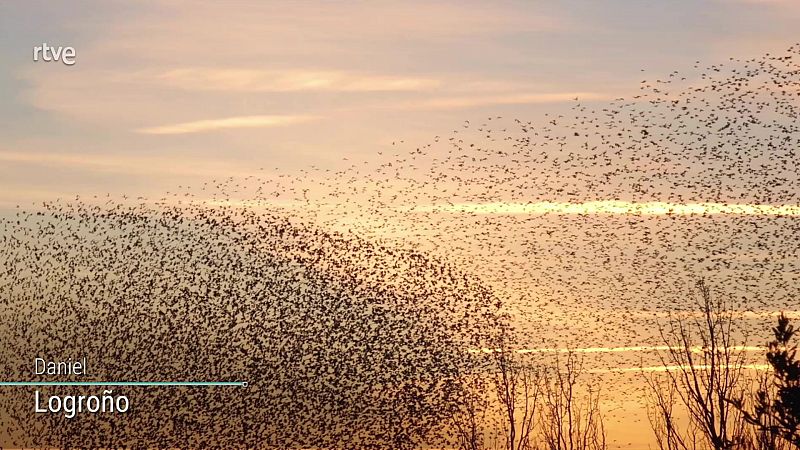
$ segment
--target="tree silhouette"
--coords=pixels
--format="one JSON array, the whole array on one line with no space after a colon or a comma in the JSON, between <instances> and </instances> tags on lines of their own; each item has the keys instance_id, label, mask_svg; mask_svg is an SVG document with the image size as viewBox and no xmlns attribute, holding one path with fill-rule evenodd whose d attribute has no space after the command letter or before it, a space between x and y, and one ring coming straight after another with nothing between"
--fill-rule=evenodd
<instances>
[{"instance_id":1,"label":"tree silhouette","mask_svg":"<svg viewBox=\"0 0 800 450\"><path fill-rule=\"evenodd\" d=\"M742 343L734 342L733 310L724 297L712 298L710 287L701 279L696 286L698 314L686 316L672 316L667 326L660 329L661 336L668 349L665 355L660 355L664 371L665 383L653 376L646 379L651 391L651 407L650 418L658 442L663 450L706 448L717 450L728 450L746 443L748 439L745 421L740 408L736 408L735 403L741 401L742 394L740 384L744 364L743 353L734 349ZM682 431L673 413L673 406L676 402L683 407L689 419L688 429Z\"/></svg>"},{"instance_id":2,"label":"tree silhouette","mask_svg":"<svg viewBox=\"0 0 800 450\"><path fill-rule=\"evenodd\" d=\"M774 340L769 343L767 359L772 369L772 384L764 383L757 392L754 404L753 412L745 412L745 418L752 424L757 426L761 432L779 436L783 438L796 448L800 448L800 362L797 358L797 345L792 343L793 339L797 332L784 314L780 314L777 326L773 328Z\"/></svg>"},{"instance_id":3,"label":"tree silhouette","mask_svg":"<svg viewBox=\"0 0 800 450\"><path fill-rule=\"evenodd\" d=\"M563 364L557 357L554 371L550 372L544 388L544 411L542 415L542 426L543 442L545 450L607 450L606 433L600 407L600 388L592 383L587 383L581 394L579 381L584 373L583 358L579 358L574 352L569 351Z\"/></svg>"},{"instance_id":4,"label":"tree silhouette","mask_svg":"<svg viewBox=\"0 0 800 450\"><path fill-rule=\"evenodd\" d=\"M461 380L459 403L451 410L450 418L454 431L456 447L460 450L607 450L606 433L600 408L599 388L593 380L586 380L583 359L571 350L567 350L565 359L555 358L550 365L537 365L511 347L504 345L490 352L485 373L472 375Z\"/></svg>"}]
</instances>

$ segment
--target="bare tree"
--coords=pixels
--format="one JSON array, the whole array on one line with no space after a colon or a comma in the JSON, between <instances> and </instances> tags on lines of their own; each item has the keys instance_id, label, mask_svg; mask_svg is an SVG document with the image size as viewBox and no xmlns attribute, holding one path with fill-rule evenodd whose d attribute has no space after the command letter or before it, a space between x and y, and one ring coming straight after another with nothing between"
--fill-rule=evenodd
<instances>
[{"instance_id":1,"label":"bare tree","mask_svg":"<svg viewBox=\"0 0 800 450\"><path fill-rule=\"evenodd\" d=\"M699 314L671 316L668 325L659 327L660 335L669 350L659 355L666 374L662 379L648 377L651 394L651 414L657 440L663 450L692 450L699 447L726 450L748 443L747 428L741 411L733 405L731 401L740 401L743 395L741 385L744 362L744 353L738 350L734 338L733 310L723 297L713 298L708 286L702 280L697 283L695 297ZM684 408L689 420L688 428L681 429L672 412L673 403L679 403Z\"/></svg>"},{"instance_id":2,"label":"bare tree","mask_svg":"<svg viewBox=\"0 0 800 450\"><path fill-rule=\"evenodd\" d=\"M456 443L458 450L485 450L484 442L486 438L486 427L490 420L488 416L489 401L485 393L489 387L482 373L462 377L456 388L458 392L456 401L453 402L450 414L450 419L455 436Z\"/></svg>"},{"instance_id":3,"label":"bare tree","mask_svg":"<svg viewBox=\"0 0 800 450\"><path fill-rule=\"evenodd\" d=\"M532 450L535 446L534 441L535 437L534 432L536 416L541 397L542 390L541 375L539 371L517 353L507 350L494 353L496 369L493 381L497 397L501 406L503 417L502 425L506 443L507 450Z\"/></svg>"},{"instance_id":4,"label":"bare tree","mask_svg":"<svg viewBox=\"0 0 800 450\"><path fill-rule=\"evenodd\" d=\"M567 359L562 363L557 357L554 369L549 372L544 391L544 409L542 415L542 432L544 444L547 450L605 450L607 446L604 425L599 406L599 389L589 383L583 386L584 390L582 393L578 382L584 373L582 358L578 358L574 352L567 352Z\"/></svg>"},{"instance_id":5,"label":"bare tree","mask_svg":"<svg viewBox=\"0 0 800 450\"><path fill-rule=\"evenodd\" d=\"M696 425L692 420L687 424L685 429L681 428L675 412L675 406L678 401L677 389L670 383L664 383L655 373L649 376L645 374L645 378L648 387L647 398L647 415L659 449L664 450L696 450L698 446L698 430Z\"/></svg>"},{"instance_id":6,"label":"bare tree","mask_svg":"<svg viewBox=\"0 0 800 450\"><path fill-rule=\"evenodd\" d=\"M461 377L459 399L450 415L459 450L503 449L508 450L531 450L535 449L536 429L536 420L541 399L542 385L540 371L518 353L509 347L504 345L492 351L485 372Z\"/></svg>"},{"instance_id":7,"label":"bare tree","mask_svg":"<svg viewBox=\"0 0 800 450\"><path fill-rule=\"evenodd\" d=\"M606 450L605 431L599 405L599 390L590 383L583 384L584 373L582 361L572 352L568 352L566 360L556 359L554 364L546 369L533 364L527 356L507 347L491 351L490 365L482 379L474 377L464 380L460 383L465 392L451 415L459 450L503 449L508 450L532 450L543 447L547 450Z\"/></svg>"}]
</instances>

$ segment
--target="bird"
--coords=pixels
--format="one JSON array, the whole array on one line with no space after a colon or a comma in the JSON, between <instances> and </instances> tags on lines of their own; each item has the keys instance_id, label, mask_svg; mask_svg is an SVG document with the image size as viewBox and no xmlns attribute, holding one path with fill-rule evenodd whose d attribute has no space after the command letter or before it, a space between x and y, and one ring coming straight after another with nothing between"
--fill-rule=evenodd
<instances>
[{"instance_id":1,"label":"bird","mask_svg":"<svg viewBox=\"0 0 800 450\"><path fill-rule=\"evenodd\" d=\"M741 317L741 335L762 335L775 311L797 309L796 289L800 274L799 216L790 208L800 205L800 98L794 88L800 81L796 44L781 54L704 65L701 61L640 84L634 97L584 103L533 118L472 117L451 133L437 133L420 143L398 138L368 160L285 172L267 169L247 178L222 175L197 186L185 185L154 199L122 195L56 199L18 211L0 222L0 338L4 344L0 367L9 379L29 376L30 368L17 355L85 353L93 360L94 375L108 379L168 380L185 378L248 381L248 388L125 389L135 408L128 416L83 416L80 420L30 415L30 390L5 388L0 402L12 419L1 424L24 445L100 447L123 446L228 448L255 447L381 448L408 449L448 437L448 413L465 392L459 382L488 374L502 344L539 367L561 367L560 352L577 351L586 367L582 380L612 392L614 417L636 403L642 416L645 399L636 370L659 364L663 325L671 315L697 313L695 282L700 278Z\"/></svg>"}]
</instances>

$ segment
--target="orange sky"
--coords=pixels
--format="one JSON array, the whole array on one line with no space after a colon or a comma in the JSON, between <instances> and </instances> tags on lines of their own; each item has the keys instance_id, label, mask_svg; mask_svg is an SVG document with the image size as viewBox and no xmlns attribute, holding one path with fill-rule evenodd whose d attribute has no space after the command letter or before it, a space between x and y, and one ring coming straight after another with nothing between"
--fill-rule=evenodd
<instances>
[{"instance_id":1,"label":"orange sky","mask_svg":"<svg viewBox=\"0 0 800 450\"><path fill-rule=\"evenodd\" d=\"M0 2L0 197L0 213L9 213L15 206L62 197L120 194L157 198L180 185L199 186L213 178L294 175L312 185L322 178L298 172L308 167L334 171L396 151L401 141L412 148L449 134L464 123L498 115L531 119L569 109L577 97L583 104L602 105L615 98L636 95L641 79L659 77L702 60L708 63L781 51L797 39L800 3L788 0L725 0L650 2L619 0L603 2L558 1L440 2L191 2L180 0L150 0L127 5L97 1L61 2ZM800 215L800 205L691 201L637 201L610 198L593 201L502 201L405 204L397 214L413 212L425 217L444 212L448 240L439 248L470 261L499 291L519 300L554 298L578 302L591 289L566 289L562 284L538 285L533 273L553 274L565 255L546 236L573 238L597 223L568 224L536 216L565 215L638 216L644 225L627 237L641 243L649 237L641 229L659 229L663 216L726 216L794 217ZM623 297L648 291L627 292L614 282L616 273L607 275L608 298L583 302L566 313L556 305L535 303L547 313L541 321L564 332L576 317L588 320ZM584 346L584 353L625 354L624 358L597 365L593 371L635 371L630 354L650 352L658 347L621 338L619 342L598 342ZM650 443L645 426L629 427L640 411L630 407L612 427L618 447L643 449ZM31 61L31 48L44 42L77 48L74 66ZM473 216L489 216L481 225L507 231L463 246L459 238L478 222ZM618 270L638 271L652 278L663 276L648 256L632 256ZM525 270L509 271L500 265L532 261L532 255L515 250L531 241L540 243L541 259ZM360 215L335 218L341 228L358 225L377 236L391 235ZM598 267L596 258L568 268L586 278ZM625 317L657 317L661 311L628 308ZM424 231L413 223L400 221L398 226L406 237ZM531 231L530 241L514 241L515 232ZM609 224L596 241L616 236ZM749 313L771 320L774 309ZM616 393L617 406L633 400ZM760 336L748 351L761 351ZM578 253L601 251L576 245ZM551 347L529 347L532 354ZM681 297L677 286L671 298Z\"/></svg>"}]
</instances>

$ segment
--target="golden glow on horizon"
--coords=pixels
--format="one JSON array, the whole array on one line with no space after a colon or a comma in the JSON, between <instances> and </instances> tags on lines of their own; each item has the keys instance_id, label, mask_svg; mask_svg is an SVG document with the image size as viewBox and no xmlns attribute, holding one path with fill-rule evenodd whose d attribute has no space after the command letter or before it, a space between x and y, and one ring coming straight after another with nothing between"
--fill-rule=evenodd
<instances>
[{"instance_id":1,"label":"golden glow on horizon","mask_svg":"<svg viewBox=\"0 0 800 450\"><path fill-rule=\"evenodd\" d=\"M705 202L700 203L636 202L617 200L602 200L580 203L558 202L545 201L541 202L517 203L498 202L490 203L459 203L446 205L428 206L413 209L417 211L431 212L436 211L454 213L512 215L521 214L608 215L742 215L765 216L800 216L800 205L780 205L723 203Z\"/></svg>"}]
</instances>

